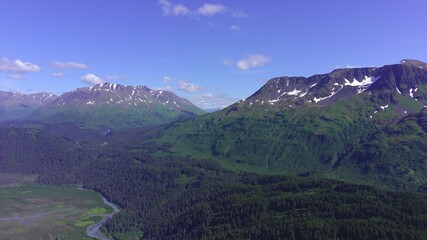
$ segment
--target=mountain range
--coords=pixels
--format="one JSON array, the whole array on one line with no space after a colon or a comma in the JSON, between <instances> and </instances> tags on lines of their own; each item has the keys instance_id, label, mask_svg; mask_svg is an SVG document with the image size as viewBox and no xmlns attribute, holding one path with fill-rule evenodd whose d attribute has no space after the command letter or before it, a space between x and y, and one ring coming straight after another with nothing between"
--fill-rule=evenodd
<instances>
[{"instance_id":1,"label":"mountain range","mask_svg":"<svg viewBox=\"0 0 427 240\"><path fill-rule=\"evenodd\" d=\"M24 94L16 92L4 92L0 91L0 121L7 121L22 118L29 115L39 108L43 106L51 101L56 100L57 96L51 93L46 93Z\"/></svg>"},{"instance_id":2,"label":"mountain range","mask_svg":"<svg viewBox=\"0 0 427 240\"><path fill-rule=\"evenodd\" d=\"M65 93L58 97L52 94L42 93L29 95L25 95L16 93L16 100L10 102L10 108L15 109L31 106L31 111L27 111L20 114L9 114L10 117L4 120L22 119L29 121L34 121L51 124L58 123L72 123L79 127L87 128L102 129L121 129L141 127L151 127L174 121L193 117L204 113L204 111L196 107L189 101L179 97L170 92L161 90L156 90L143 86L126 86L117 84L103 83L91 87L79 88L74 91ZM50 96L48 101L43 101L39 100L44 96ZM34 100L34 104L24 104L28 99Z\"/></svg>"}]
</instances>

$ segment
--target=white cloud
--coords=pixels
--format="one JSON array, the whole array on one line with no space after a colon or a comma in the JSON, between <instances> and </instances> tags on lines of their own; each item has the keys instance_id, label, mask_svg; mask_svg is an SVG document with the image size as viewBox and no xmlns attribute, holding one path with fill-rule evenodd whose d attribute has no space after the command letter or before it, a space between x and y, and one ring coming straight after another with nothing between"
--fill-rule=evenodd
<instances>
[{"instance_id":1,"label":"white cloud","mask_svg":"<svg viewBox=\"0 0 427 240\"><path fill-rule=\"evenodd\" d=\"M51 76L55 78L63 78L64 76L65 75L61 72L56 72L58 73L52 73Z\"/></svg>"},{"instance_id":2,"label":"white cloud","mask_svg":"<svg viewBox=\"0 0 427 240\"><path fill-rule=\"evenodd\" d=\"M261 66L263 66L272 60L271 59L271 58L267 56L260 54L254 54L256 55L252 55L247 58L239 60L236 64L237 68L244 71L249 70L249 69Z\"/></svg>"},{"instance_id":3,"label":"white cloud","mask_svg":"<svg viewBox=\"0 0 427 240\"><path fill-rule=\"evenodd\" d=\"M238 18L250 18L250 16L245 13L245 12L241 10L236 10L238 11L233 11L232 14L233 17Z\"/></svg>"},{"instance_id":4,"label":"white cloud","mask_svg":"<svg viewBox=\"0 0 427 240\"><path fill-rule=\"evenodd\" d=\"M233 17L238 18L249 17L247 14L240 10L234 10L227 7L221 4L215 4L205 3L196 9L193 10L189 8L182 4L175 4L170 1L166 0L159 0L158 3L162 10L164 16L185 16L196 17L200 16L209 17L214 16L219 14L223 14L227 13Z\"/></svg>"},{"instance_id":5,"label":"white cloud","mask_svg":"<svg viewBox=\"0 0 427 240\"><path fill-rule=\"evenodd\" d=\"M52 63L52 66L59 69L87 69L90 68L86 65L85 64L72 61L64 62L56 61Z\"/></svg>"},{"instance_id":6,"label":"white cloud","mask_svg":"<svg viewBox=\"0 0 427 240\"><path fill-rule=\"evenodd\" d=\"M228 58L224 59L223 62L224 64L229 66L233 65L233 63L232 59Z\"/></svg>"},{"instance_id":7,"label":"white cloud","mask_svg":"<svg viewBox=\"0 0 427 240\"><path fill-rule=\"evenodd\" d=\"M343 67L338 66L337 68L361 68L361 66L351 65L345 65L347 66Z\"/></svg>"},{"instance_id":8,"label":"white cloud","mask_svg":"<svg viewBox=\"0 0 427 240\"><path fill-rule=\"evenodd\" d=\"M197 106L203 109L214 109L218 108L221 109L226 107L234 103L239 100L237 98L231 97L228 94L224 93L212 94L214 93L209 93L201 95L190 97L190 101L196 105Z\"/></svg>"},{"instance_id":9,"label":"white cloud","mask_svg":"<svg viewBox=\"0 0 427 240\"><path fill-rule=\"evenodd\" d=\"M173 91L173 87L169 85L164 85L166 86L158 87L155 89L157 90L172 91Z\"/></svg>"},{"instance_id":10,"label":"white cloud","mask_svg":"<svg viewBox=\"0 0 427 240\"><path fill-rule=\"evenodd\" d=\"M163 80L162 80L164 84L168 84L172 79L172 77L168 76L164 76Z\"/></svg>"},{"instance_id":11,"label":"white cloud","mask_svg":"<svg viewBox=\"0 0 427 240\"><path fill-rule=\"evenodd\" d=\"M231 25L229 28L234 31L240 31L240 27L239 27L236 25Z\"/></svg>"},{"instance_id":12,"label":"white cloud","mask_svg":"<svg viewBox=\"0 0 427 240\"><path fill-rule=\"evenodd\" d=\"M86 83L93 85L104 83L103 79L102 79L99 77L93 74L88 74L84 75L84 76L80 78L80 80Z\"/></svg>"},{"instance_id":13,"label":"white cloud","mask_svg":"<svg viewBox=\"0 0 427 240\"><path fill-rule=\"evenodd\" d=\"M0 71L4 72L9 73L9 76L19 74L24 74L30 72L38 72L41 70L40 67L32 63L28 62L24 62L18 59L14 60L14 61L9 59L5 57L1 58L0 59Z\"/></svg>"},{"instance_id":14,"label":"white cloud","mask_svg":"<svg viewBox=\"0 0 427 240\"><path fill-rule=\"evenodd\" d=\"M217 14L221 14L227 11L228 10L224 5L218 4L211 4L205 3L200 7L198 8L197 13L204 16L213 16Z\"/></svg>"},{"instance_id":15,"label":"white cloud","mask_svg":"<svg viewBox=\"0 0 427 240\"><path fill-rule=\"evenodd\" d=\"M203 89L203 87L199 86L184 80L180 81L178 81L177 86L179 90L185 91L191 93L199 91Z\"/></svg>"},{"instance_id":16,"label":"white cloud","mask_svg":"<svg viewBox=\"0 0 427 240\"><path fill-rule=\"evenodd\" d=\"M171 16L188 15L191 13L190 9L189 9L185 6L181 4L174 4L166 0L159 0L158 3L160 6L163 12L163 15L167 16Z\"/></svg>"}]
</instances>

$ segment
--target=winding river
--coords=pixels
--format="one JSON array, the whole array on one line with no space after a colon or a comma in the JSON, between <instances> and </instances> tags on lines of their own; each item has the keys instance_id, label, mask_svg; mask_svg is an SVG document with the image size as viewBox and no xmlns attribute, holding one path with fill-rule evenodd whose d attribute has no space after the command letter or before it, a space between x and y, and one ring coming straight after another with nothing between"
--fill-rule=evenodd
<instances>
[{"instance_id":1,"label":"winding river","mask_svg":"<svg viewBox=\"0 0 427 240\"><path fill-rule=\"evenodd\" d=\"M112 218L112 216L120 211L120 210L117 206L110 202L103 196L103 202L107 205L113 208L113 212L111 214L107 214L93 215L94 216L101 216L103 219L99 222L91 225L87 227L86 232L86 233L89 237L101 240L112 240L111 238L107 238L100 230L100 228L108 219Z\"/></svg>"}]
</instances>

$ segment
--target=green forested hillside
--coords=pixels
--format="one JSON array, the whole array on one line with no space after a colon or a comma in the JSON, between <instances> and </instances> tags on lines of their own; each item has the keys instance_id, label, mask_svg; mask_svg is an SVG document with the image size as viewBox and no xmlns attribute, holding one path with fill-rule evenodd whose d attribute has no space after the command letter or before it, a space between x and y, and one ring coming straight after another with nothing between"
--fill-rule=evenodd
<instances>
[{"instance_id":1,"label":"green forested hillside","mask_svg":"<svg viewBox=\"0 0 427 240\"><path fill-rule=\"evenodd\" d=\"M221 162L224 167L233 170L244 169L261 173L282 173L296 175L319 175L325 177L338 178L361 183L381 185L393 189L407 189L416 190L427 182L427 171L425 162L427 158L425 146L427 139L424 120L425 110L415 112L403 117L396 112L397 105L391 105L385 109L377 109L377 105L386 105L381 97L367 94L361 94L356 97L340 101L328 106L301 106L296 109L281 109L279 112L275 106L248 110L237 104L217 113L207 115L187 121L169 124L149 132L146 137L160 145L171 146L171 153L182 156L194 156L198 158L213 158ZM159 155L166 154L159 151Z\"/></svg>"},{"instance_id":2,"label":"green forested hillside","mask_svg":"<svg viewBox=\"0 0 427 240\"><path fill-rule=\"evenodd\" d=\"M2 150L1 163L3 172L31 173L40 175L38 182L48 184L78 183L95 190L99 191L122 208L121 212L107 223L105 230L118 239L221 239L228 238L239 239L258 238L279 239L373 239L422 239L426 237L427 221L427 196L406 192L391 192L372 187L361 186L334 180L321 179L314 177L301 177L278 175L262 175L226 170L215 160L200 160L178 157L155 157L151 154L170 151L167 145L158 147L152 143L136 149L133 139L142 134L134 132L97 139L105 144L94 144L79 148L74 141L63 139L43 130L25 129L3 129L1 141ZM18 154L10 151L15 146L25 146ZM32 156L21 161L15 161L22 156Z\"/></svg>"}]
</instances>

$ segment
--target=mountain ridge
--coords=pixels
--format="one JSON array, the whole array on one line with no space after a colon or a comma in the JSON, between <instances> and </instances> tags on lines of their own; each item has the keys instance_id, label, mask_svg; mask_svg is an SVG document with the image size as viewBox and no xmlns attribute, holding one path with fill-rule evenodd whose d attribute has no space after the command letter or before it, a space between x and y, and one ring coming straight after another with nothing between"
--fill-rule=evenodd
<instances>
[{"instance_id":1,"label":"mountain ridge","mask_svg":"<svg viewBox=\"0 0 427 240\"><path fill-rule=\"evenodd\" d=\"M167 91L151 89L145 86L129 86L117 84L103 83L90 87L79 88L73 91L64 93L53 101L37 110L26 119L50 123L73 122L82 127L90 127L94 128L103 127L120 129L160 125L171 121L193 117L205 113L200 109L187 100L179 97L172 93Z\"/></svg>"},{"instance_id":2,"label":"mountain ridge","mask_svg":"<svg viewBox=\"0 0 427 240\"><path fill-rule=\"evenodd\" d=\"M29 115L37 109L52 101L59 97L52 93L44 92L28 94L25 94L17 92L8 92L0 91L0 121L7 121L19 119L25 117Z\"/></svg>"},{"instance_id":3,"label":"mountain ridge","mask_svg":"<svg viewBox=\"0 0 427 240\"><path fill-rule=\"evenodd\" d=\"M366 92L373 93L387 89L391 92L396 91L402 95L417 96L418 85L423 84L427 84L427 64L420 61L412 60L402 60L401 64L386 65L382 67L348 68L336 69L329 73L325 74L317 74L310 77L280 77L271 79L261 88L249 97L238 102L244 105L248 105L279 104L282 100L289 105L294 104L299 105L305 103L324 104L328 104L341 98L348 98L352 96ZM396 78L403 81L396 82ZM427 97L423 95L423 101Z\"/></svg>"}]
</instances>

